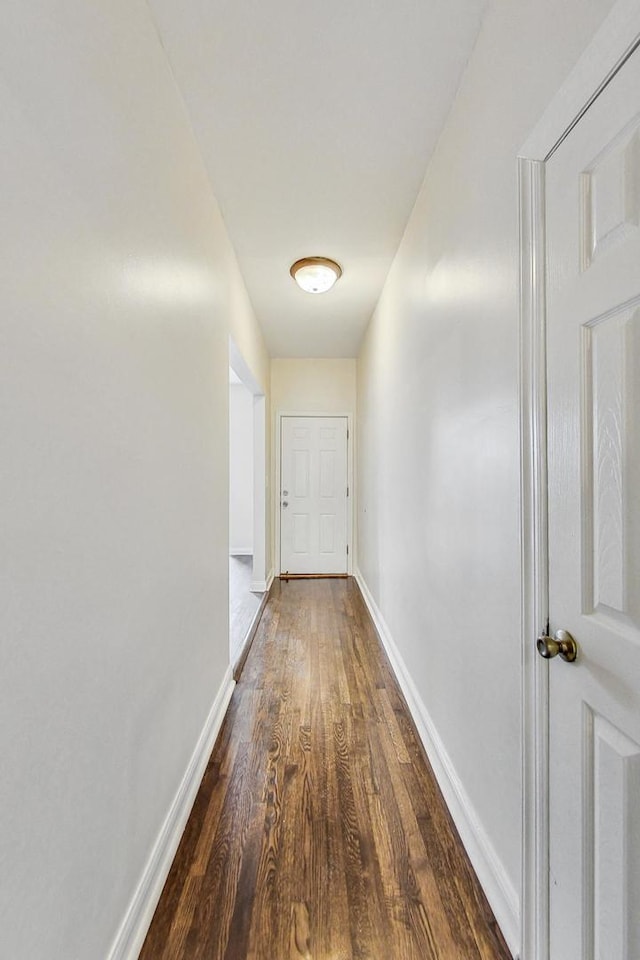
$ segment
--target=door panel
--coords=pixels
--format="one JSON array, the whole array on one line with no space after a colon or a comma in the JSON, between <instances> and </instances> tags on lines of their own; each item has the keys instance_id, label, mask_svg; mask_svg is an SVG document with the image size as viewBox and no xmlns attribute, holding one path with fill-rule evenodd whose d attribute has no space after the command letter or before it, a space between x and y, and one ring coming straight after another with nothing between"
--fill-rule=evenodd
<instances>
[{"instance_id":1,"label":"door panel","mask_svg":"<svg viewBox=\"0 0 640 960\"><path fill-rule=\"evenodd\" d=\"M635 378L640 371L633 371L633 360L639 356L638 337L640 326L640 306L626 306L585 327L585 356L587 467L585 482L587 501L593 508L593 536L587 543L587 562L588 572L587 607L598 616L638 627L638 588L640 572L637 552L633 551L634 509L638 505L632 488L634 466L640 454L637 423L640 410L640 384Z\"/></svg>"},{"instance_id":2,"label":"door panel","mask_svg":"<svg viewBox=\"0 0 640 960\"><path fill-rule=\"evenodd\" d=\"M325 573L342 574L347 572L347 419L343 417L283 417L281 423L281 495L280 499L281 545L281 572L304 574Z\"/></svg>"},{"instance_id":3,"label":"door panel","mask_svg":"<svg viewBox=\"0 0 640 960\"><path fill-rule=\"evenodd\" d=\"M640 60L636 54L604 91L547 163L549 561L550 632L567 629L579 644L578 660L572 664L557 659L550 661L550 842L551 960L638 960L640 953L640 404Z\"/></svg>"},{"instance_id":4,"label":"door panel","mask_svg":"<svg viewBox=\"0 0 640 960\"><path fill-rule=\"evenodd\" d=\"M594 838L586 852L593 878L592 888L586 891L594 906L593 931L595 957L610 960L632 960L640 955L640 927L638 920L640 861L640 746L602 717L589 711L587 715L587 735L589 744L588 763L590 767L587 783L589 788L587 808L591 811L592 819L586 836Z\"/></svg>"},{"instance_id":5,"label":"door panel","mask_svg":"<svg viewBox=\"0 0 640 960\"><path fill-rule=\"evenodd\" d=\"M320 472L319 493L321 499L333 498L337 495L336 482L336 450L320 450L319 454L320 462Z\"/></svg>"},{"instance_id":6,"label":"door panel","mask_svg":"<svg viewBox=\"0 0 640 960\"><path fill-rule=\"evenodd\" d=\"M293 553L300 555L308 555L311 549L311 544L308 514L295 513L293 515Z\"/></svg>"},{"instance_id":7,"label":"door panel","mask_svg":"<svg viewBox=\"0 0 640 960\"><path fill-rule=\"evenodd\" d=\"M310 454L308 449L292 450L292 470L293 478L290 482L293 489L293 497L300 499L304 499L310 497ZM306 439L308 431L305 431L302 440Z\"/></svg>"}]
</instances>

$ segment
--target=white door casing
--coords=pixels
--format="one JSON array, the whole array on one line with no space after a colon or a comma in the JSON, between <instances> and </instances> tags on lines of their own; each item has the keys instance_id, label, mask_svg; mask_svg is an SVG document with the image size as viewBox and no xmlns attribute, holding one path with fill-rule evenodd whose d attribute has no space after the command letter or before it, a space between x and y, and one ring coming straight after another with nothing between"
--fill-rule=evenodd
<instances>
[{"instance_id":1,"label":"white door casing","mask_svg":"<svg viewBox=\"0 0 640 960\"><path fill-rule=\"evenodd\" d=\"M282 416L280 422L280 572L294 574L346 574L348 569L347 545L348 541L348 422L345 416Z\"/></svg>"},{"instance_id":2,"label":"white door casing","mask_svg":"<svg viewBox=\"0 0 640 960\"><path fill-rule=\"evenodd\" d=\"M549 673L550 956L555 960L634 960L640 957L640 51L628 61L546 164L549 589L549 630L566 629L578 640L580 654L575 664L553 661Z\"/></svg>"},{"instance_id":3,"label":"white door casing","mask_svg":"<svg viewBox=\"0 0 640 960\"><path fill-rule=\"evenodd\" d=\"M590 689L579 694L588 703L583 712L583 723L580 732L585 750L581 781L575 789L573 808L581 836L578 842L582 845L577 860L578 881L567 902L555 886L549 896L549 788L548 749L556 752L555 741L562 732L562 724L558 730L553 706L561 676L572 677L571 673L560 674L559 670L572 671L574 666L556 662L549 664L535 654L535 638L545 627L549 610L548 593L549 587L547 537L547 483L546 434L547 418L546 363L545 181L546 163L557 150L561 161L560 150L566 137L569 147L575 131L588 118L588 111L608 89L609 84L640 44L640 4L635 0L618 0L591 43L533 131L522 149L519 162L521 274L521 437L522 473L523 605L523 872L522 894L521 960L562 960L575 954L565 952L565 942L571 942L570 950L578 950L577 956L588 958L599 955L597 951L601 946L607 960L619 956L636 956L634 933L622 918L634 919L632 899L638 895L635 886L637 866L629 855L637 841L627 844L620 856L611 857L610 850L616 847L620 853L622 843L620 830L616 835L615 824L626 824L633 832L638 830L632 821L636 813L633 803L625 803L624 798L631 798L636 767L635 754L636 735L629 736L619 711L625 712L619 703L614 709L615 719L604 717L611 704L600 704L603 715L600 719L596 718L598 697L597 688L615 680L592 662L582 658L577 662L591 673L601 675L594 680L596 694ZM612 185L611 172L621 161L615 158L615 145L608 152L603 142L600 152L596 151L579 171L580 186L584 189L577 211L589 209L584 205L591 185L590 201L600 220L600 251L593 251L593 235L586 241L580 239L580 226L574 242L580 245L580 257L593 259L593 253L604 255L606 247L612 253L614 244L629 238L633 224L629 222L628 211L633 204L631 191L627 192L620 203L620 195ZM588 351L571 361L584 372L584 384L592 388L592 396L598 392L598 384L609 382L593 357L598 354L600 360L617 352L615 348L607 352L602 336L608 319L614 321L607 332L610 343L623 337L620 328L627 326L621 316L614 322L615 310L611 314L604 308L599 312L594 303L590 316L590 321L573 321L583 327L582 340L600 338L599 347L588 362ZM585 420L597 423L596 406L602 407L607 394L597 396L595 406L585 402L580 394L580 428L588 441L579 450L580 469L585 479L586 499L582 491L565 492L565 502L569 509L578 504L590 503L592 517L607 500L600 477L587 469L589 454L597 450L597 434L585 430ZM583 562L588 555L581 544L591 542L591 556L595 564L598 555L593 552L594 545L605 546L599 533L600 540L581 541L578 562L581 584L581 607L577 616L596 619L589 610L588 595L588 577L582 578ZM567 924L578 915L578 934L560 933L558 941L554 929L553 953L549 950L550 912L555 929L559 918ZM632 438L632 461L627 460L629 444L625 446L624 456L610 461L624 467L627 487L633 471L637 471L638 442ZM550 413L551 444L565 440L570 430L561 431L555 436L556 425L563 422L563 412L552 409ZM608 187L600 177L599 199L595 200L595 170L593 162L604 159L600 174L608 172ZM638 397L634 387L628 392L629 378L623 380L623 402L638 406ZM637 504L631 507L628 496L618 496L619 513L631 511L637 519ZM638 580L637 557L627 564L628 570L624 577ZM589 532L589 511L581 510L578 530ZM552 794L551 813L554 835L558 824L556 794ZM555 285L562 272L554 274L552 267L550 290L553 299ZM548 683L552 682L551 723L549 719ZM555 865L558 854L551 837L551 859ZM556 612L552 603L552 618L564 616L564 609ZM612 209L616 204L624 216L616 218ZM627 621L626 627L634 633L638 625ZM632 80L629 101L637 97ZM550 398L555 406L556 399L552 385ZM574 272L579 256L575 254L572 265ZM591 607L596 608L599 602L592 596ZM619 896L601 897L601 893L611 894L615 891ZM552 630L567 624L551 623ZM627 892L622 895L620 887L625 885L625 876ZM552 760L557 771L558 759L556 755ZM616 623L613 632L618 634L620 624ZM556 469L553 459L557 454L552 451L552 468ZM636 667L631 666L625 683ZM565 861L570 864L574 859L570 854ZM614 862L618 873L610 873ZM550 331L550 348L555 333ZM638 695L632 688L631 701ZM633 145L625 163L635 151ZM625 909L625 895L631 898ZM564 916L563 906L567 906L567 917ZM624 134L618 144L623 147ZM577 912L572 904L578 900ZM627 937L627 954L623 944ZM581 226L583 237L586 220ZM551 490L554 500L558 491ZM557 508L551 504L552 515ZM584 817L582 807L583 798L585 802ZM621 291L617 299L625 298ZM552 541L557 537L552 529ZM555 585L550 593L555 597ZM589 482L594 490L589 493ZM637 365L634 374L637 383ZM551 548L557 553L558 545ZM637 337L633 346L637 350ZM577 835L574 828L573 843ZM584 941L584 954L580 953ZM619 816L622 805L623 817ZM587 639L587 654L590 643Z\"/></svg>"},{"instance_id":4,"label":"white door casing","mask_svg":"<svg viewBox=\"0 0 640 960\"><path fill-rule=\"evenodd\" d=\"M232 337L229 335L229 366L253 396L253 488L254 492L253 509L253 556L251 590L257 592L265 592L268 588L273 569L267 567L268 560L267 537L267 515L268 495L266 445L266 399L263 389L254 376Z\"/></svg>"}]
</instances>

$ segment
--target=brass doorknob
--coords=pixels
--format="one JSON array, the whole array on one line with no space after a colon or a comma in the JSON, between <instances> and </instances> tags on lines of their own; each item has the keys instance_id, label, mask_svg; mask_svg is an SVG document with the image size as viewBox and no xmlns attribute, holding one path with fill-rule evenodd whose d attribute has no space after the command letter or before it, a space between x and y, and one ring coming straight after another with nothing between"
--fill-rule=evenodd
<instances>
[{"instance_id":1,"label":"brass doorknob","mask_svg":"<svg viewBox=\"0 0 640 960\"><path fill-rule=\"evenodd\" d=\"M578 652L578 646L571 634L567 631L559 629L552 637L544 635L538 638L537 643L537 648L539 655L545 659L551 659L559 655L564 660L568 662L572 662L576 660Z\"/></svg>"}]
</instances>

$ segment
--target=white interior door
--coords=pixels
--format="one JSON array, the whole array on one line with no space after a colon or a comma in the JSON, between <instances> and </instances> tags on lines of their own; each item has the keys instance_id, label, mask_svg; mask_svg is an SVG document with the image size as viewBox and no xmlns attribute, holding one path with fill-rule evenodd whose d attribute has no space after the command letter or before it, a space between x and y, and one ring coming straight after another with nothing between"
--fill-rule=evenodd
<instances>
[{"instance_id":1,"label":"white interior door","mask_svg":"<svg viewBox=\"0 0 640 960\"><path fill-rule=\"evenodd\" d=\"M550 835L551 960L639 960L640 948L640 55L635 53L547 162L548 380L550 631L568 630L580 648L574 664L555 658L549 663Z\"/></svg>"},{"instance_id":2,"label":"white interior door","mask_svg":"<svg viewBox=\"0 0 640 960\"><path fill-rule=\"evenodd\" d=\"M347 572L347 441L347 417L302 417L284 416L281 420L281 487L280 494L281 540L281 571L293 574L343 574Z\"/></svg>"}]
</instances>

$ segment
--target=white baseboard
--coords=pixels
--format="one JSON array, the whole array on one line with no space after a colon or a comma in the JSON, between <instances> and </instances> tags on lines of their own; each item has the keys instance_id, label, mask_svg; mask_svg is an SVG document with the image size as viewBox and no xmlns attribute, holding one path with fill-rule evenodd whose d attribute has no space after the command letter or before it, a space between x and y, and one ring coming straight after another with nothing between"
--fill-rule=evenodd
<instances>
[{"instance_id":1,"label":"white baseboard","mask_svg":"<svg viewBox=\"0 0 640 960\"><path fill-rule=\"evenodd\" d=\"M229 666L210 711L182 781L164 822L115 940L108 955L108 960L137 960L152 919L189 816L216 739L221 727L235 684Z\"/></svg>"},{"instance_id":2,"label":"white baseboard","mask_svg":"<svg viewBox=\"0 0 640 960\"><path fill-rule=\"evenodd\" d=\"M268 575L266 580L252 581L250 585L250 592L264 593L269 591L274 579L274 573L272 569Z\"/></svg>"},{"instance_id":3,"label":"white baseboard","mask_svg":"<svg viewBox=\"0 0 640 960\"><path fill-rule=\"evenodd\" d=\"M477 814L403 660L402 656L366 583L360 570L356 569L354 576L395 673L441 790L471 862L513 956L517 960L520 941L519 898L494 847Z\"/></svg>"},{"instance_id":4,"label":"white baseboard","mask_svg":"<svg viewBox=\"0 0 640 960\"><path fill-rule=\"evenodd\" d=\"M253 617L250 625L246 633L237 650L232 651L231 656L231 661L234 677L239 678L236 672L238 667L243 661L252 643L268 600L268 591L264 591L260 604ZM273 576L270 581L273 582Z\"/></svg>"},{"instance_id":5,"label":"white baseboard","mask_svg":"<svg viewBox=\"0 0 640 960\"><path fill-rule=\"evenodd\" d=\"M249 547L231 548L230 546L229 553L230 557L237 556L253 556L253 547Z\"/></svg>"}]
</instances>

